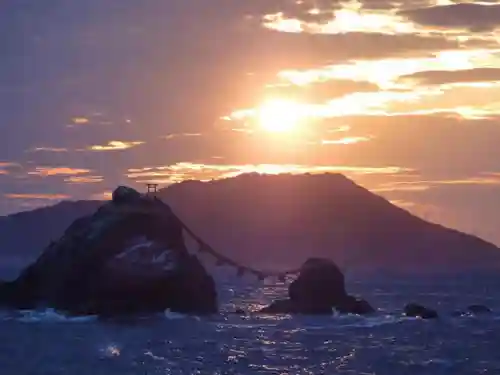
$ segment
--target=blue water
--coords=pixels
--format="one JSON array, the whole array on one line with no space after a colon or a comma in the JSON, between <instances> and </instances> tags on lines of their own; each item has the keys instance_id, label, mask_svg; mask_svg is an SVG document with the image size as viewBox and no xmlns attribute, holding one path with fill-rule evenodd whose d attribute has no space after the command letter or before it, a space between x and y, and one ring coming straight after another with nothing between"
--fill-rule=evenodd
<instances>
[{"instance_id":1,"label":"blue water","mask_svg":"<svg viewBox=\"0 0 500 375\"><path fill-rule=\"evenodd\" d=\"M265 283L231 279L219 280L223 314L208 318L189 317L170 313L128 322L100 322L92 318L68 319L51 311L4 313L0 319L0 375L94 374L119 375L172 374L351 374L361 375L450 374L456 375L479 374L500 374L500 280L467 278L412 280L383 280L349 281L349 291L363 296L379 309L378 315L371 317L344 316L318 317L263 316L243 317L227 313L240 306L249 312L286 293L286 284L270 281ZM438 321L426 321L401 317L401 308L409 301L419 302L439 310L443 317ZM486 304L496 312L489 316L452 318L448 313L474 303Z\"/></svg>"}]
</instances>

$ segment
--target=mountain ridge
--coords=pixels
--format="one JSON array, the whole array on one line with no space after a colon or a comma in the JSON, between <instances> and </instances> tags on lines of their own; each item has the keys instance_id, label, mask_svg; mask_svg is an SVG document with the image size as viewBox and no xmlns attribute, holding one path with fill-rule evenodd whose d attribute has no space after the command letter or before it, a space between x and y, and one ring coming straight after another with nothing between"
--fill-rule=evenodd
<instances>
[{"instance_id":1,"label":"mountain ridge","mask_svg":"<svg viewBox=\"0 0 500 375\"><path fill-rule=\"evenodd\" d=\"M426 221L358 185L341 174L263 175L251 173L230 178L205 182L193 180L181 182L162 189L157 193L195 233L219 252L241 263L252 267L282 269L295 267L309 257L326 257L335 261L344 269L412 272L451 272L463 270L500 269L500 248L478 237ZM101 205L101 201L80 201L76 202L63 202L53 206L0 218L0 248L3 256L37 256L50 240L61 234L74 219L92 212ZM26 231L30 232L30 236L25 236Z\"/></svg>"}]
</instances>

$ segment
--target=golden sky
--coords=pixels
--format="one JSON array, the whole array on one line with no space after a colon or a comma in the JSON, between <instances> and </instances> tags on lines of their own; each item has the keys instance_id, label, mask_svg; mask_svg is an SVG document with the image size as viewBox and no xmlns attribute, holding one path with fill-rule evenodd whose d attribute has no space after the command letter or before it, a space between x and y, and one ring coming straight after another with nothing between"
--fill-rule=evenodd
<instances>
[{"instance_id":1,"label":"golden sky","mask_svg":"<svg viewBox=\"0 0 500 375\"><path fill-rule=\"evenodd\" d=\"M0 64L0 123L6 136L0 146L1 212L6 213L52 203L57 200L107 197L116 184L129 184L140 188L147 182L155 181L165 185L191 178L206 180L233 176L247 172L274 173L344 173L362 185L422 217L486 237L500 245L500 234L494 223L500 221L500 124L500 52L499 37L500 5L495 1L401 1L251 0L243 2L223 0L202 3L191 0L167 2L133 1L89 0L84 4L42 6L31 0L22 7L13 5L0 15L0 29L7 36Z\"/></svg>"}]
</instances>

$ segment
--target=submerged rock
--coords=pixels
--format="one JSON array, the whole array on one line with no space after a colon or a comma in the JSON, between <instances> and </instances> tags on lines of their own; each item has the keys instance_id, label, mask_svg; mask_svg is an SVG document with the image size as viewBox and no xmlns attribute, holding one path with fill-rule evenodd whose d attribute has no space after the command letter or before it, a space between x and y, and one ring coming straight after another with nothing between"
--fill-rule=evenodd
<instances>
[{"instance_id":1,"label":"submerged rock","mask_svg":"<svg viewBox=\"0 0 500 375\"><path fill-rule=\"evenodd\" d=\"M479 305L476 304L468 306L467 310L468 312L476 315L483 314L488 314L492 312L492 310L488 307L484 305Z\"/></svg>"},{"instance_id":2,"label":"submerged rock","mask_svg":"<svg viewBox=\"0 0 500 375\"><path fill-rule=\"evenodd\" d=\"M341 313L366 314L371 313L375 311L369 303L363 300L348 295L345 289L345 283L344 276L336 264L327 259L317 258L310 258L301 266L300 273L297 279L290 284L289 291L289 299L275 301L269 306L261 310L262 313L286 313L309 314L332 314L334 309Z\"/></svg>"},{"instance_id":3,"label":"submerged rock","mask_svg":"<svg viewBox=\"0 0 500 375\"><path fill-rule=\"evenodd\" d=\"M424 319L433 319L438 318L438 313L434 310L430 309L418 304L414 303L409 303L411 304L406 305L404 309L404 314L408 317L418 317Z\"/></svg>"},{"instance_id":4,"label":"submerged rock","mask_svg":"<svg viewBox=\"0 0 500 375\"><path fill-rule=\"evenodd\" d=\"M0 284L0 304L8 307L21 308L50 307L73 314L97 314L107 316L127 314L157 312L169 309L176 312L202 314L217 312L217 296L214 281L197 258L189 254L183 241L182 224L166 204L158 200L143 196L131 188L118 187L113 194L113 200L105 204L93 215L81 218L72 223L59 240L50 244L36 261L24 270L15 281Z\"/></svg>"}]
</instances>

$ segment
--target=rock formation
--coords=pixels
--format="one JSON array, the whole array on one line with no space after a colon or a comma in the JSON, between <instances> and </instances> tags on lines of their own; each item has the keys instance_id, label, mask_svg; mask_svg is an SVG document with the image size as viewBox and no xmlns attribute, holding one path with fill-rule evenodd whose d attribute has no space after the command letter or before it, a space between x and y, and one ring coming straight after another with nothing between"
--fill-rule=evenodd
<instances>
[{"instance_id":1,"label":"rock formation","mask_svg":"<svg viewBox=\"0 0 500 375\"><path fill-rule=\"evenodd\" d=\"M310 258L302 265L298 278L289 285L289 299L275 301L269 306L259 311L262 313L284 313L307 314L332 314L333 309L341 313L367 314L375 311L368 302L348 295L345 289L345 283L344 276L338 267L331 261L327 259L315 258Z\"/></svg>"},{"instance_id":2,"label":"rock formation","mask_svg":"<svg viewBox=\"0 0 500 375\"><path fill-rule=\"evenodd\" d=\"M408 303L404 308L404 315L408 317L412 317L426 319L434 319L438 318L438 314L436 311L418 304L414 303Z\"/></svg>"},{"instance_id":3,"label":"rock formation","mask_svg":"<svg viewBox=\"0 0 500 375\"><path fill-rule=\"evenodd\" d=\"M112 200L99 208L94 214L77 219L67 229L62 237L48 246L37 260L23 271L17 279L0 285L0 304L11 308L27 308L50 307L73 314L96 314L110 316L124 314L157 312L167 310L185 313L204 314L217 312L217 297L214 281L197 258L188 253L183 240L183 225L167 205L153 197L143 196L131 188L119 187L114 191Z\"/></svg>"}]
</instances>

